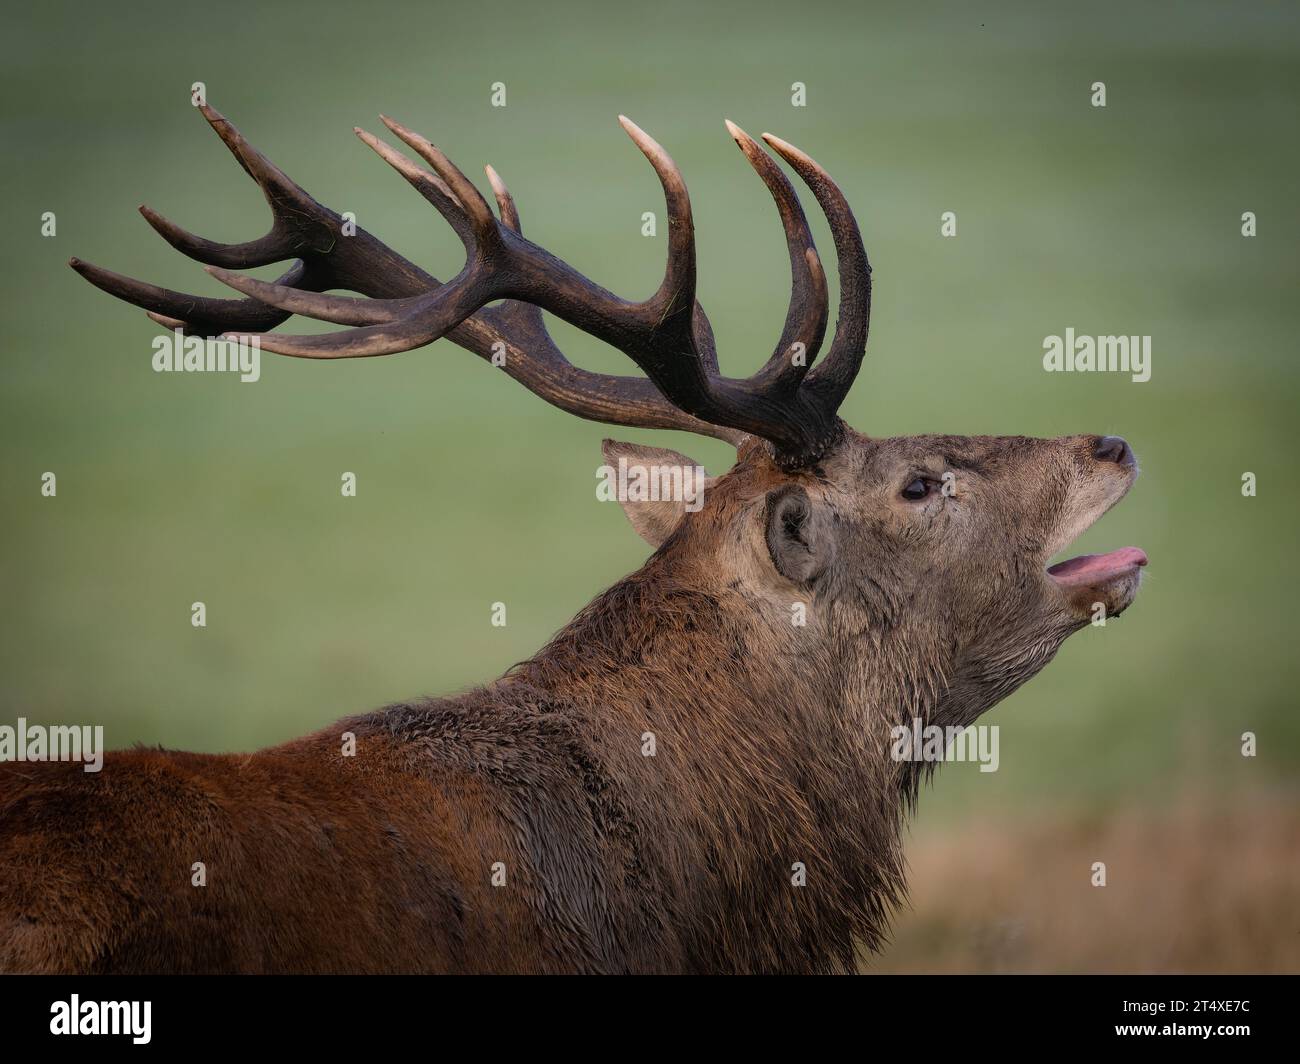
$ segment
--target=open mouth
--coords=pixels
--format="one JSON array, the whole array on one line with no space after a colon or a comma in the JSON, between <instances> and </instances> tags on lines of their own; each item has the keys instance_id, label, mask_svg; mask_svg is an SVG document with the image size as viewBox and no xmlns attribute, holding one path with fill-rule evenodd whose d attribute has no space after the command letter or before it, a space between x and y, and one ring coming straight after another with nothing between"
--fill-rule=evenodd
<instances>
[{"instance_id":1,"label":"open mouth","mask_svg":"<svg viewBox=\"0 0 1300 1064\"><path fill-rule=\"evenodd\" d=\"M1108 553L1078 556L1049 567L1046 572L1061 586L1067 588L1104 585L1133 574L1148 563L1146 553L1138 547L1125 547Z\"/></svg>"}]
</instances>

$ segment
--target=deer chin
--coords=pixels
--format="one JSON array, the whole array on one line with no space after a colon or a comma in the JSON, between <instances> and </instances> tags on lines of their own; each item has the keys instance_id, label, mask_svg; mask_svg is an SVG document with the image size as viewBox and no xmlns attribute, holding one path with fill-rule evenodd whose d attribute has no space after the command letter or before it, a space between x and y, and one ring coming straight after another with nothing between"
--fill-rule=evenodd
<instances>
[{"instance_id":1,"label":"deer chin","mask_svg":"<svg viewBox=\"0 0 1300 1064\"><path fill-rule=\"evenodd\" d=\"M1116 616L1129 606L1135 598L1140 582L1140 570L1148 564L1146 552L1136 547L1126 547L1106 553L1078 556L1051 566L1045 571L1076 613L1094 614L1098 603L1104 605L1106 616Z\"/></svg>"}]
</instances>

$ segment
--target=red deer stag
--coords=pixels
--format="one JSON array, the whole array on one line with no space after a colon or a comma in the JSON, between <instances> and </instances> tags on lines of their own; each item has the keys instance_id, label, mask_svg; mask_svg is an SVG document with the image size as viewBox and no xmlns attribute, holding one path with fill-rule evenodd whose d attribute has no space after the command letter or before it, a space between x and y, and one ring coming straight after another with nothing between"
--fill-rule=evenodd
<instances>
[{"instance_id":1,"label":"red deer stag","mask_svg":"<svg viewBox=\"0 0 1300 1064\"><path fill-rule=\"evenodd\" d=\"M535 656L471 694L392 705L254 755L209 755L141 749L110 754L98 775L72 764L4 765L0 774L0 970L36 972L832 972L854 970L859 950L878 949L905 885L900 830L927 766L891 757L890 729L918 718L938 727L965 726L1040 670L1100 602L1114 616L1134 600L1145 555L1134 547L1048 566L1049 560L1124 495L1138 474L1131 449L1116 436L868 438L842 423L836 413L859 369L867 339L872 276L857 225L838 185L806 154L772 135L763 138L808 186L829 220L841 278L838 321L826 357L814 363L826 330L829 293L796 191L772 157L734 124L727 128L774 198L785 232L794 284L789 313L772 355L748 380L721 376L709 322L697 300L692 212L681 173L661 147L627 119L621 124L658 173L668 205L668 261L662 285L643 303L621 300L523 236L514 199L489 167L499 216L436 146L390 119L384 122L433 172L362 130L357 134L440 212L468 249L463 271L442 284L362 230L340 237L341 218L290 181L214 109L204 116L265 194L275 219L267 235L244 244L219 244L188 233L146 207L141 213L167 241L247 298L220 301L157 288L74 259L71 266L100 289L146 309L158 324L202 336L258 334L265 350L316 360L387 355L446 338L484 358L504 352L504 371L551 404L594 422L692 431L736 445L735 467L709 482L700 508L664 500L625 503L633 527L657 549L643 568L600 595ZM543 310L624 352L646 376L605 376L571 366L546 333ZM647 466L694 465L675 452L606 441L605 456ZM264 333L293 313L359 328L308 337ZM297 259L274 284L229 271ZM193 862L207 865L207 886L190 885ZM355 756L342 756L341 733L355 733Z\"/></svg>"}]
</instances>

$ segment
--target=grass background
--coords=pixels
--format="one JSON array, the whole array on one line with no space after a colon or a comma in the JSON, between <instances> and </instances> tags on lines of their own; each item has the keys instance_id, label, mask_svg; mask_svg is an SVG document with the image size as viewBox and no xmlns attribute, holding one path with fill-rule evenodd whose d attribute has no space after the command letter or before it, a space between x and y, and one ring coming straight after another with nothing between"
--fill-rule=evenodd
<instances>
[{"instance_id":1,"label":"grass background","mask_svg":"<svg viewBox=\"0 0 1300 1064\"><path fill-rule=\"evenodd\" d=\"M1296 827L1300 738L1295 640L1297 329L1296 99L1300 93L1300 21L1295 4L576 4L324 3L161 3L98 7L52 2L10 11L0 53L0 118L11 158L0 176L8 221L0 259L6 341L0 376L4 551L0 553L0 720L103 722L111 747L143 742L215 751L258 748L382 702L477 684L530 654L595 593L642 562L643 544L593 492L602 428L564 416L449 343L379 360L317 364L265 354L260 383L150 371L152 322L86 285L65 266L70 254L184 291L230 294L159 240L133 210L140 202L213 239L242 240L265 231L266 205L188 101L195 80L252 141L311 192L443 278L460 267L459 244L433 211L349 132L382 111L429 135L474 177L489 160L512 186L529 235L618 293L648 293L663 270L662 202L653 173L613 120L626 112L670 149L687 176L696 208L703 300L717 330L724 371L749 374L779 334L789 284L781 233L767 194L723 132L723 117L800 144L835 174L856 208L875 267L876 296L868 363L842 414L869 433L1123 433L1137 449L1145 474L1128 500L1082 539L1079 550L1140 543L1152 558L1139 604L1115 624L1075 636L1052 667L985 718L1001 727L1001 770L950 765L924 799L915 830L917 903L881 967L1300 967ZM1117 878L1148 885L1147 902L1194 878L1231 916L1189 901L1167 930L1212 918L1223 935L1182 954L1132 935L1162 912L1075 891L1069 934L1020 918L1111 854ZM1066 329L1153 336L1152 379L1043 373L1041 338ZM626 371L619 355L557 323L554 335L581 366ZM983 854L989 903L953 929L942 923ZM730 463L722 444L663 433L620 433L686 450L717 472ZM1116 841L1117 826L1147 816L1130 841L1187 821L1172 854ZM1007 921L1021 928L1014 953L980 950ZM1250 888L1240 863L1266 860L1274 889ZM342 471L358 473L358 498L339 496ZM645 210L660 215L660 237L639 235ZM958 213L958 237L938 236L944 210ZM507 83L508 107L488 106L494 81ZM1106 82L1108 107L1089 106L1092 82ZM194 600L207 603L207 629L189 625ZM496 600L509 605L508 628L488 623ZM41 212L57 213L57 237L40 236ZM1257 473L1259 496L1241 497L1242 472ZM1240 756L1242 732L1258 735L1259 756ZM57 498L39 495L44 471L58 474ZM808 106L791 107L793 81L806 82ZM1245 210L1258 214L1258 236L1240 235ZM1241 947L1245 918L1264 929Z\"/></svg>"}]
</instances>

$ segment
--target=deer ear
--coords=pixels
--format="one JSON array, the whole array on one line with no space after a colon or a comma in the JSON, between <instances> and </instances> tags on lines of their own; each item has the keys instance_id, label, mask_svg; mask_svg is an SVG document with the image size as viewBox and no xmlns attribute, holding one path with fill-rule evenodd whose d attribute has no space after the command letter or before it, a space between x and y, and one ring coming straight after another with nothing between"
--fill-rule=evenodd
<instances>
[{"instance_id":1,"label":"deer ear","mask_svg":"<svg viewBox=\"0 0 1300 1064\"><path fill-rule=\"evenodd\" d=\"M604 439L602 449L606 464L599 472L604 480L597 490L600 498L614 498L619 501L634 530L653 547L657 548L673 534L686 514L699 509L702 504L704 491L714 478L705 478L703 467L683 454L672 450Z\"/></svg>"},{"instance_id":2,"label":"deer ear","mask_svg":"<svg viewBox=\"0 0 1300 1064\"><path fill-rule=\"evenodd\" d=\"M791 485L773 491L767 496L766 515L766 540L770 555L778 572L794 583L805 584L815 580L827 567L834 550L834 542L826 520L814 508L806 492L800 487Z\"/></svg>"}]
</instances>

